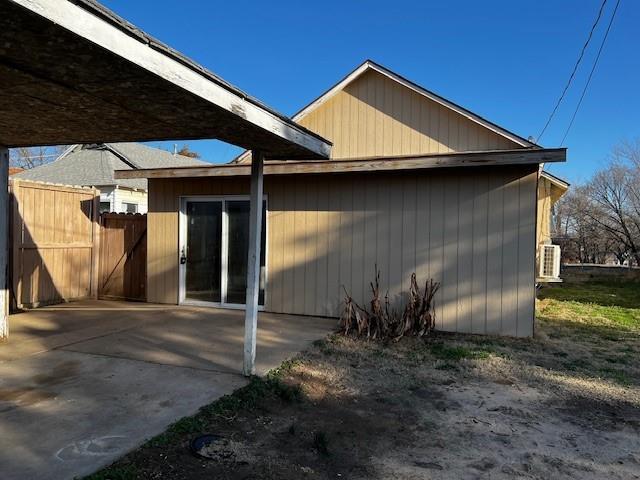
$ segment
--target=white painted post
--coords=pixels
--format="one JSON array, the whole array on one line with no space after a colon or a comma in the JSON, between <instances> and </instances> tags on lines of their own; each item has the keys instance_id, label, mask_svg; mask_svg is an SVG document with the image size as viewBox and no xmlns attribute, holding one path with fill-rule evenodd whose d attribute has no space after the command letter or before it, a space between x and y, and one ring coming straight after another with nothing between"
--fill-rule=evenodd
<instances>
[{"instance_id":1,"label":"white painted post","mask_svg":"<svg viewBox=\"0 0 640 480\"><path fill-rule=\"evenodd\" d=\"M7 147L0 145L0 339L7 339L9 332L8 322L9 304L8 277L8 249L9 223L8 225L9 213L8 173L9 167L9 151Z\"/></svg>"},{"instance_id":2,"label":"white painted post","mask_svg":"<svg viewBox=\"0 0 640 480\"><path fill-rule=\"evenodd\" d=\"M244 355L243 375L248 376L255 374L256 341L260 270L262 215L263 191L263 167L264 157L261 151L253 150L252 155L251 170L249 244L248 254L245 320Z\"/></svg>"}]
</instances>

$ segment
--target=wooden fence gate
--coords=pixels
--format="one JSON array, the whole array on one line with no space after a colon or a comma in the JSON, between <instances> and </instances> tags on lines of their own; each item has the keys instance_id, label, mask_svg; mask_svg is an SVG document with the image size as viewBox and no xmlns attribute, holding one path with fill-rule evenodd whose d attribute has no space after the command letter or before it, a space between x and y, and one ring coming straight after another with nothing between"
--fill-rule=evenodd
<instances>
[{"instance_id":1,"label":"wooden fence gate","mask_svg":"<svg viewBox=\"0 0 640 480\"><path fill-rule=\"evenodd\" d=\"M99 225L98 220L99 192L96 188L75 187L14 179L10 179L11 208L10 213L10 281L12 309L30 308L82 298L97 297L97 270Z\"/></svg>"},{"instance_id":2,"label":"wooden fence gate","mask_svg":"<svg viewBox=\"0 0 640 480\"><path fill-rule=\"evenodd\" d=\"M101 215L99 275L99 297L107 298L146 301L146 243L147 215L133 214L106 213Z\"/></svg>"}]
</instances>

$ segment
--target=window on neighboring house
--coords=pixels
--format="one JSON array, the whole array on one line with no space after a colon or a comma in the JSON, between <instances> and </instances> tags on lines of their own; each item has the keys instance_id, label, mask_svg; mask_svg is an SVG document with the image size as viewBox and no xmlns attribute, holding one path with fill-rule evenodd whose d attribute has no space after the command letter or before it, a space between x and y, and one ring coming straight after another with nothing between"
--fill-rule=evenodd
<instances>
[{"instance_id":1,"label":"window on neighboring house","mask_svg":"<svg viewBox=\"0 0 640 480\"><path fill-rule=\"evenodd\" d=\"M138 209L138 205L135 203L129 203L123 202L123 207L127 214L128 213L137 213Z\"/></svg>"},{"instance_id":2,"label":"window on neighboring house","mask_svg":"<svg viewBox=\"0 0 640 480\"><path fill-rule=\"evenodd\" d=\"M99 207L100 214L101 213L109 213L111 209L111 205L109 201L101 201Z\"/></svg>"}]
</instances>

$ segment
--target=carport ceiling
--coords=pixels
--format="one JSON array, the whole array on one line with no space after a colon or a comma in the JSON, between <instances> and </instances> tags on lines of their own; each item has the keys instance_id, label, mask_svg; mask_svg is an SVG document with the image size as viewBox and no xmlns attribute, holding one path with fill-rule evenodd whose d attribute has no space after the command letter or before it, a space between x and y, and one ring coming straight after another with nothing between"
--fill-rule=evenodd
<instances>
[{"instance_id":1,"label":"carport ceiling","mask_svg":"<svg viewBox=\"0 0 640 480\"><path fill-rule=\"evenodd\" d=\"M190 60L157 41L95 2L88 0L0 0L0 143L10 147L21 146L173 139L217 139L249 149L260 149L268 159L313 159L329 157L330 143L267 107ZM261 71L254 69L251 73L259 76Z\"/></svg>"}]
</instances>

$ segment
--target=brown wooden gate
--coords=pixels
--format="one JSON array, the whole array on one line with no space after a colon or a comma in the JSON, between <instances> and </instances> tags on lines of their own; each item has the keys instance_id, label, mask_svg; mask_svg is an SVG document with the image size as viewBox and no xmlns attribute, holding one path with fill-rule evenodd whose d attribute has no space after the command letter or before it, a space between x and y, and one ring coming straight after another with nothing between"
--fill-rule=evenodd
<instances>
[{"instance_id":1,"label":"brown wooden gate","mask_svg":"<svg viewBox=\"0 0 640 480\"><path fill-rule=\"evenodd\" d=\"M147 216L138 214L104 213L101 217L100 250L98 294L102 298L122 299L144 301L146 300L146 247Z\"/></svg>"}]
</instances>

